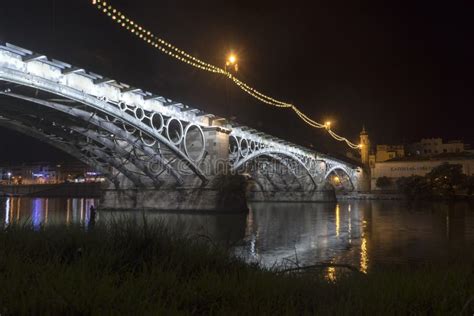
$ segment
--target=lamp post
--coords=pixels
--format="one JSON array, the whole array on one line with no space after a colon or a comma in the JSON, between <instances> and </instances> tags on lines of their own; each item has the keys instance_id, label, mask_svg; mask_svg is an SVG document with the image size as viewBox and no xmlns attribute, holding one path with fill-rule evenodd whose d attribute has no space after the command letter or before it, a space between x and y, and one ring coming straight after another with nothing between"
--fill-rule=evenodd
<instances>
[{"instance_id":1,"label":"lamp post","mask_svg":"<svg viewBox=\"0 0 474 316\"><path fill-rule=\"evenodd\" d=\"M12 173L10 172L7 173L8 179L8 183L10 186L11 183L11 179Z\"/></svg>"},{"instance_id":2,"label":"lamp post","mask_svg":"<svg viewBox=\"0 0 474 316\"><path fill-rule=\"evenodd\" d=\"M238 70L237 56L233 53L231 53L227 56L225 66L224 68L226 73L230 70L232 70L233 69L236 73ZM231 92L227 79L226 82L226 87L225 85L226 93L226 100L228 112L228 113L230 117L231 103Z\"/></svg>"}]
</instances>

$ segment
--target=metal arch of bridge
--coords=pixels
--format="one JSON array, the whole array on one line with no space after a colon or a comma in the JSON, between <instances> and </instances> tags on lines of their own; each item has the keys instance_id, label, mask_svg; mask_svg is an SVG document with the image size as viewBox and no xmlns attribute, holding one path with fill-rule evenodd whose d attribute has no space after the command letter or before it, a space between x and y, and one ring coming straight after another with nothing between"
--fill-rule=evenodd
<instances>
[{"instance_id":1,"label":"metal arch of bridge","mask_svg":"<svg viewBox=\"0 0 474 316\"><path fill-rule=\"evenodd\" d=\"M112 174L108 168L102 165L102 164L90 157L88 157L76 147L72 146L70 142L62 141L54 138L42 132L37 130L31 126L27 126L13 120L0 117L0 126L2 126L20 133L23 134L34 137L40 141L50 145L69 154L74 157L75 157L84 163L94 168L103 175L110 181L118 188L119 186L118 182L117 177Z\"/></svg>"},{"instance_id":2,"label":"metal arch of bridge","mask_svg":"<svg viewBox=\"0 0 474 316\"><path fill-rule=\"evenodd\" d=\"M255 160L262 156L266 156L276 160L286 166L294 176L298 179L300 178L296 174L296 172L288 163L284 162L284 158L280 157L281 156L292 159L300 165L305 171L311 180L314 186L317 187L317 182L314 176L305 164L295 155L291 153L282 151L275 148L264 148L255 151L249 154L244 157L240 154L242 158L235 161L232 165L232 170L235 171L237 170L247 163L247 162Z\"/></svg>"},{"instance_id":3,"label":"metal arch of bridge","mask_svg":"<svg viewBox=\"0 0 474 316\"><path fill-rule=\"evenodd\" d=\"M284 141L274 142L270 143L247 129L236 127L230 135L233 145L229 147L231 164L233 170L237 170L246 163L250 161L255 160L262 156L275 157L280 157L280 161L288 158L297 163L306 172L315 188L327 181L328 175L333 171L339 169L343 171L349 177L353 187L357 181L356 174L362 171L360 167L352 166L332 158L314 152L310 152L306 149ZM289 166L294 175L297 171Z\"/></svg>"},{"instance_id":4,"label":"metal arch of bridge","mask_svg":"<svg viewBox=\"0 0 474 316\"><path fill-rule=\"evenodd\" d=\"M134 88L128 85L44 56L40 59L31 58L36 53L10 44L0 45L0 81L16 85L13 89L27 87L55 95L69 105L11 92L9 86L4 87L3 94L22 98L24 100L46 106L88 122L104 132L119 135L121 139L129 140L129 145L134 144L134 148L144 154L154 158L172 174L179 186L183 175L171 164L177 160L183 162L202 183L206 184L210 178L198 166L203 155L199 155L198 161L190 157L186 147L187 131L195 125L202 135L204 147L206 142L203 130L213 130L227 133L231 139L237 140L237 156L230 155L229 160L231 168L236 169L246 162L264 155L282 163L291 160L302 166L316 188L318 184L318 179L326 179L329 170L337 166L351 176L351 180L356 181L354 175L356 171L361 171L360 167L296 145L244 126L232 125L215 116L143 90ZM157 183L141 164L137 164L141 172ZM174 135L170 132L172 124L178 132ZM291 164L285 164L291 172Z\"/></svg>"},{"instance_id":5,"label":"metal arch of bridge","mask_svg":"<svg viewBox=\"0 0 474 316\"><path fill-rule=\"evenodd\" d=\"M120 137L124 141L135 148L137 148L150 155L151 160L157 159L156 163L165 168L169 173L175 177L178 183L182 184L183 182L182 178L157 155L146 146L143 141L127 133L111 122L101 118L96 115L92 115L85 111L69 106L53 102L46 101L9 92L8 93L0 92L0 94L42 105L46 107L82 120L87 123L102 129L109 134ZM147 166L137 166L137 167L150 177L157 187L158 183L154 174L149 172ZM92 138L95 138L96 141L101 142L110 149L113 149L112 144L108 142L108 146L103 143L108 141L107 140L98 140L99 135L88 135ZM120 148L116 148L118 154L123 156L128 155ZM69 127L67 127L78 132L79 127ZM132 181L136 184L140 182Z\"/></svg>"},{"instance_id":6,"label":"metal arch of bridge","mask_svg":"<svg viewBox=\"0 0 474 316\"><path fill-rule=\"evenodd\" d=\"M9 82L22 86L27 86L53 94L85 105L93 111L99 111L122 121L126 124L164 145L179 159L185 162L188 167L206 184L206 177L193 161L187 157L186 153L178 147L183 140L184 129L177 142L168 139L159 130L142 123L146 108L128 104L124 101L134 102L133 98L123 98L120 89L111 87L87 77L77 78L81 76L75 73L63 74L60 68L45 64L40 60L25 62L10 51L0 51L0 59L10 59L5 63L7 67L0 65L0 79ZM167 124L174 120L181 122L183 115L169 116ZM150 109L148 119L155 115L162 117L162 113ZM160 130L169 136L168 125ZM153 99L146 102L159 102ZM189 120L186 124L193 124ZM166 113L170 111L162 111Z\"/></svg>"},{"instance_id":7,"label":"metal arch of bridge","mask_svg":"<svg viewBox=\"0 0 474 316\"><path fill-rule=\"evenodd\" d=\"M338 171L342 171L347 177L349 180L353 190L354 188L355 190L355 185L357 182L355 173L350 170L349 170L343 166L339 165L331 165L326 172L324 177L325 181L328 181L328 179L331 173Z\"/></svg>"},{"instance_id":8,"label":"metal arch of bridge","mask_svg":"<svg viewBox=\"0 0 474 316\"><path fill-rule=\"evenodd\" d=\"M82 140L79 140L69 133L65 133L58 128L51 130L44 126L40 129L33 127L32 122L26 119L16 120L9 118L9 126L6 121L2 124L7 127L11 127L19 132L27 135L31 135L36 138L52 145L57 148L73 155L87 164L97 169L109 178L112 177L107 170L99 161L100 160L105 161L107 166L111 166L117 170L138 187L142 186L142 182L136 174L125 168L124 164L118 159L112 155L108 155L103 149L95 144L88 142L87 137ZM112 182L117 187L118 183L116 177L113 177Z\"/></svg>"},{"instance_id":9,"label":"metal arch of bridge","mask_svg":"<svg viewBox=\"0 0 474 316\"><path fill-rule=\"evenodd\" d=\"M296 172L292 169L292 167L285 159L280 157L280 156L274 154L268 153L267 155L272 159L274 159L287 168L287 170L291 173L301 189L304 190L304 186Z\"/></svg>"}]
</instances>

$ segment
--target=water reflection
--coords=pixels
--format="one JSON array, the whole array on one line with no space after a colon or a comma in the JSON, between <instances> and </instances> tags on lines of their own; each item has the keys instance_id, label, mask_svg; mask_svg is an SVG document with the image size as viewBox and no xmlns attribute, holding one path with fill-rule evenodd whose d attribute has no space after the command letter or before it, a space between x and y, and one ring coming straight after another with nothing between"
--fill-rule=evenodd
<instances>
[{"instance_id":1,"label":"water reflection","mask_svg":"<svg viewBox=\"0 0 474 316\"><path fill-rule=\"evenodd\" d=\"M246 237L247 244L242 253L248 260L257 261L269 266L286 259L304 265L324 263L349 264L364 273L370 272L373 267L389 264L409 264L459 260L474 249L474 209L472 205L464 202L454 203L432 203L410 204L398 201L349 201L335 205L323 204L253 204L247 220ZM337 277L338 269L331 267L326 270L328 279L333 280Z\"/></svg>"},{"instance_id":2,"label":"water reflection","mask_svg":"<svg viewBox=\"0 0 474 316\"><path fill-rule=\"evenodd\" d=\"M251 205L249 217L253 217L251 221L247 221L247 234L245 238L248 242L249 250L243 252L247 259L260 262L268 266L280 263L285 260L303 265L313 264L323 262L327 263L331 262L335 263L344 262L351 257L350 264L354 263L353 257L360 261L361 270L367 270L368 264L367 240L361 241L363 230L367 228L362 224L363 215L359 209L359 204L354 205L348 204L289 204L284 203L272 204L259 203ZM332 279L335 274L334 269L328 269Z\"/></svg>"},{"instance_id":3,"label":"water reflection","mask_svg":"<svg viewBox=\"0 0 474 316\"><path fill-rule=\"evenodd\" d=\"M67 224L74 223L89 226L90 212L90 206L98 204L96 200L92 199L75 198L67 199L30 198L9 197L5 198L0 198L0 210L4 210L0 219L3 223L4 227L11 223L29 221L36 230L42 225L59 224Z\"/></svg>"},{"instance_id":4,"label":"water reflection","mask_svg":"<svg viewBox=\"0 0 474 316\"><path fill-rule=\"evenodd\" d=\"M251 204L249 214L211 214L146 212L146 220L151 221L160 221L173 228L196 237L208 238L231 245L237 245L236 252L250 261L254 261L270 266L288 263L303 265L310 265L318 263L349 264L364 273L370 272L372 268L386 264L407 264L446 261L464 257L474 249L474 209L471 204L463 202L453 204L439 203L412 204L396 201L350 201L337 204L315 204L259 203ZM0 223L4 226L23 220L29 220L35 228L45 225L77 223L89 227L91 223L90 207L98 205L96 200L75 198L63 199L18 198L0 198ZM129 212L99 212L96 219L101 223L124 218L132 218L139 223L143 220L143 213L136 211ZM340 268L328 267L326 271L328 280L336 280Z\"/></svg>"}]
</instances>

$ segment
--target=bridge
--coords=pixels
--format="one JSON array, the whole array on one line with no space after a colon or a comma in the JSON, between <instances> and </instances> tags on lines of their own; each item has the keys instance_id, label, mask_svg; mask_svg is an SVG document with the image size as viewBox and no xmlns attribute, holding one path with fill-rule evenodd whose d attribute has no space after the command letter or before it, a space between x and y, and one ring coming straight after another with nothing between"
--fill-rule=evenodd
<instances>
[{"instance_id":1,"label":"bridge","mask_svg":"<svg viewBox=\"0 0 474 316\"><path fill-rule=\"evenodd\" d=\"M239 125L220 117L141 89L8 43L0 43L0 125L35 138L65 152L89 165L109 180L103 191L101 207L113 209L128 208L142 208L176 210L196 210L239 209L244 207L245 199L257 201L303 201L310 202L334 200L334 185L349 190L360 190L364 182L364 168L280 139L246 126Z\"/></svg>"}]
</instances>

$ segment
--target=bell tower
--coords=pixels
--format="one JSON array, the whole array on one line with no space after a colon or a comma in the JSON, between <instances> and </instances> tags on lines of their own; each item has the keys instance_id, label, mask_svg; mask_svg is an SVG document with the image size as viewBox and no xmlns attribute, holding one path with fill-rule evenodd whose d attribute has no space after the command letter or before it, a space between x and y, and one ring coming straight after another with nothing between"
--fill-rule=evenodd
<instances>
[{"instance_id":1,"label":"bell tower","mask_svg":"<svg viewBox=\"0 0 474 316\"><path fill-rule=\"evenodd\" d=\"M360 146L361 161L363 165L368 166L369 164L370 144L370 142L368 134L365 129L364 125L363 128L360 134Z\"/></svg>"}]
</instances>

